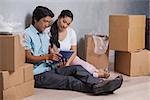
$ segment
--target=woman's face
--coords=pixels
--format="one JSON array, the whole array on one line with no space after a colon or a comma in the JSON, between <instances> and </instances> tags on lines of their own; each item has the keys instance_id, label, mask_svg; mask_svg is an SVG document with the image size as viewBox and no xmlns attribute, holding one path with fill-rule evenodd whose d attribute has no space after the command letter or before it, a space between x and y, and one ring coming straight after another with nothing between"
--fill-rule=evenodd
<instances>
[{"instance_id":1,"label":"woman's face","mask_svg":"<svg viewBox=\"0 0 150 100\"><path fill-rule=\"evenodd\" d=\"M67 16L63 17L59 17L58 20L58 24L57 22L59 30L60 31L65 31L67 27L71 24L72 20L72 18Z\"/></svg>"}]
</instances>

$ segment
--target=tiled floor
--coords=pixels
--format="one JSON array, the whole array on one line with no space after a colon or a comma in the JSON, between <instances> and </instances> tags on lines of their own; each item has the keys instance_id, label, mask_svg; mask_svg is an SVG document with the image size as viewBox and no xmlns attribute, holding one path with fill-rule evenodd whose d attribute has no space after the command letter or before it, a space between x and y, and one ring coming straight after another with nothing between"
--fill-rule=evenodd
<instances>
[{"instance_id":1,"label":"tiled floor","mask_svg":"<svg viewBox=\"0 0 150 100\"><path fill-rule=\"evenodd\" d=\"M110 95L104 96L93 96L83 93L71 91L61 90L44 89L35 89L35 94L32 96L28 97L22 100L150 100L150 76L134 77L122 76L124 77L124 81L122 87L116 91L115 92L115 93ZM112 71L111 74L113 76L115 75Z\"/></svg>"}]
</instances>

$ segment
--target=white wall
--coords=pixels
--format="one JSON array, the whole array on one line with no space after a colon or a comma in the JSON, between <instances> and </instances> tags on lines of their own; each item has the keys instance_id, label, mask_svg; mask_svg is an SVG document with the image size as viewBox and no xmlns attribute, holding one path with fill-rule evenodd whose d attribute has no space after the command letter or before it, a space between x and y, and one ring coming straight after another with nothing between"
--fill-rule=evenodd
<instances>
[{"instance_id":1,"label":"white wall","mask_svg":"<svg viewBox=\"0 0 150 100\"><path fill-rule=\"evenodd\" d=\"M149 16L149 0L0 0L0 15L2 15L4 16L6 21L15 21L20 22L24 25L22 26L23 30L29 24L31 20L30 18L33 10L37 5L41 5L46 6L54 12L56 16L54 19L56 19L58 15L62 9L71 9L74 14L74 20L72 24L71 25L75 30L77 32L78 42L81 47L82 45L82 38L84 38L84 35L89 32L100 32L104 34L108 34L108 19L110 14L144 14L148 16Z\"/></svg>"},{"instance_id":2,"label":"white wall","mask_svg":"<svg viewBox=\"0 0 150 100\"><path fill-rule=\"evenodd\" d=\"M149 0L23 0L0 0L0 14L4 16L7 19L5 20L10 20L22 22L25 25L22 27L25 27L26 20L25 20L27 15L30 14L32 14L33 9L38 5L42 5L46 6L52 10L56 15L57 16L63 8L64 9L71 9L74 14L74 22L72 23L72 27L79 33L78 38L82 37L84 34L91 31L96 32L108 33L108 16L111 14L147 14L148 17L148 14Z\"/></svg>"}]
</instances>

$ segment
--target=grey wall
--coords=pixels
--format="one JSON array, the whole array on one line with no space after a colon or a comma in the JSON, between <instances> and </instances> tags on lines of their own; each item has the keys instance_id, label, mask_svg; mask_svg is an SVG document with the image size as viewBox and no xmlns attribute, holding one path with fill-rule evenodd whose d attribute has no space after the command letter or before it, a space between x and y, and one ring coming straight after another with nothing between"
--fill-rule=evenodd
<instances>
[{"instance_id":1,"label":"grey wall","mask_svg":"<svg viewBox=\"0 0 150 100\"><path fill-rule=\"evenodd\" d=\"M22 29L23 29L27 26L28 26L31 20L30 18L33 10L37 5L41 5L46 6L54 12L56 16L53 20L55 20L62 9L71 9L74 14L74 20L72 24L71 25L75 30L77 33L79 48L85 43L81 41L83 37L84 39L84 35L89 32L100 32L103 34L108 34L108 19L110 14L143 14L147 16L148 17L150 17L149 8L149 0L21 0L0 0L0 15L2 15L4 16L6 21L14 21L21 22L22 24ZM83 48L82 46L82 49L79 49L79 51L82 50Z\"/></svg>"}]
</instances>

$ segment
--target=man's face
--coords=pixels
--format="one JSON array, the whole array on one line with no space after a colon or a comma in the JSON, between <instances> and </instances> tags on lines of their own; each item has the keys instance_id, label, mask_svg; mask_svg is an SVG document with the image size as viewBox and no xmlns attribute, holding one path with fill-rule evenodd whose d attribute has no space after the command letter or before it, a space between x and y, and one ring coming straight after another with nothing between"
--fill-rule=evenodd
<instances>
[{"instance_id":1,"label":"man's face","mask_svg":"<svg viewBox=\"0 0 150 100\"><path fill-rule=\"evenodd\" d=\"M46 17L41 18L39 21L35 20L35 24L34 25L36 29L40 32L43 32L49 25L51 21L51 17L50 16L46 16Z\"/></svg>"}]
</instances>

